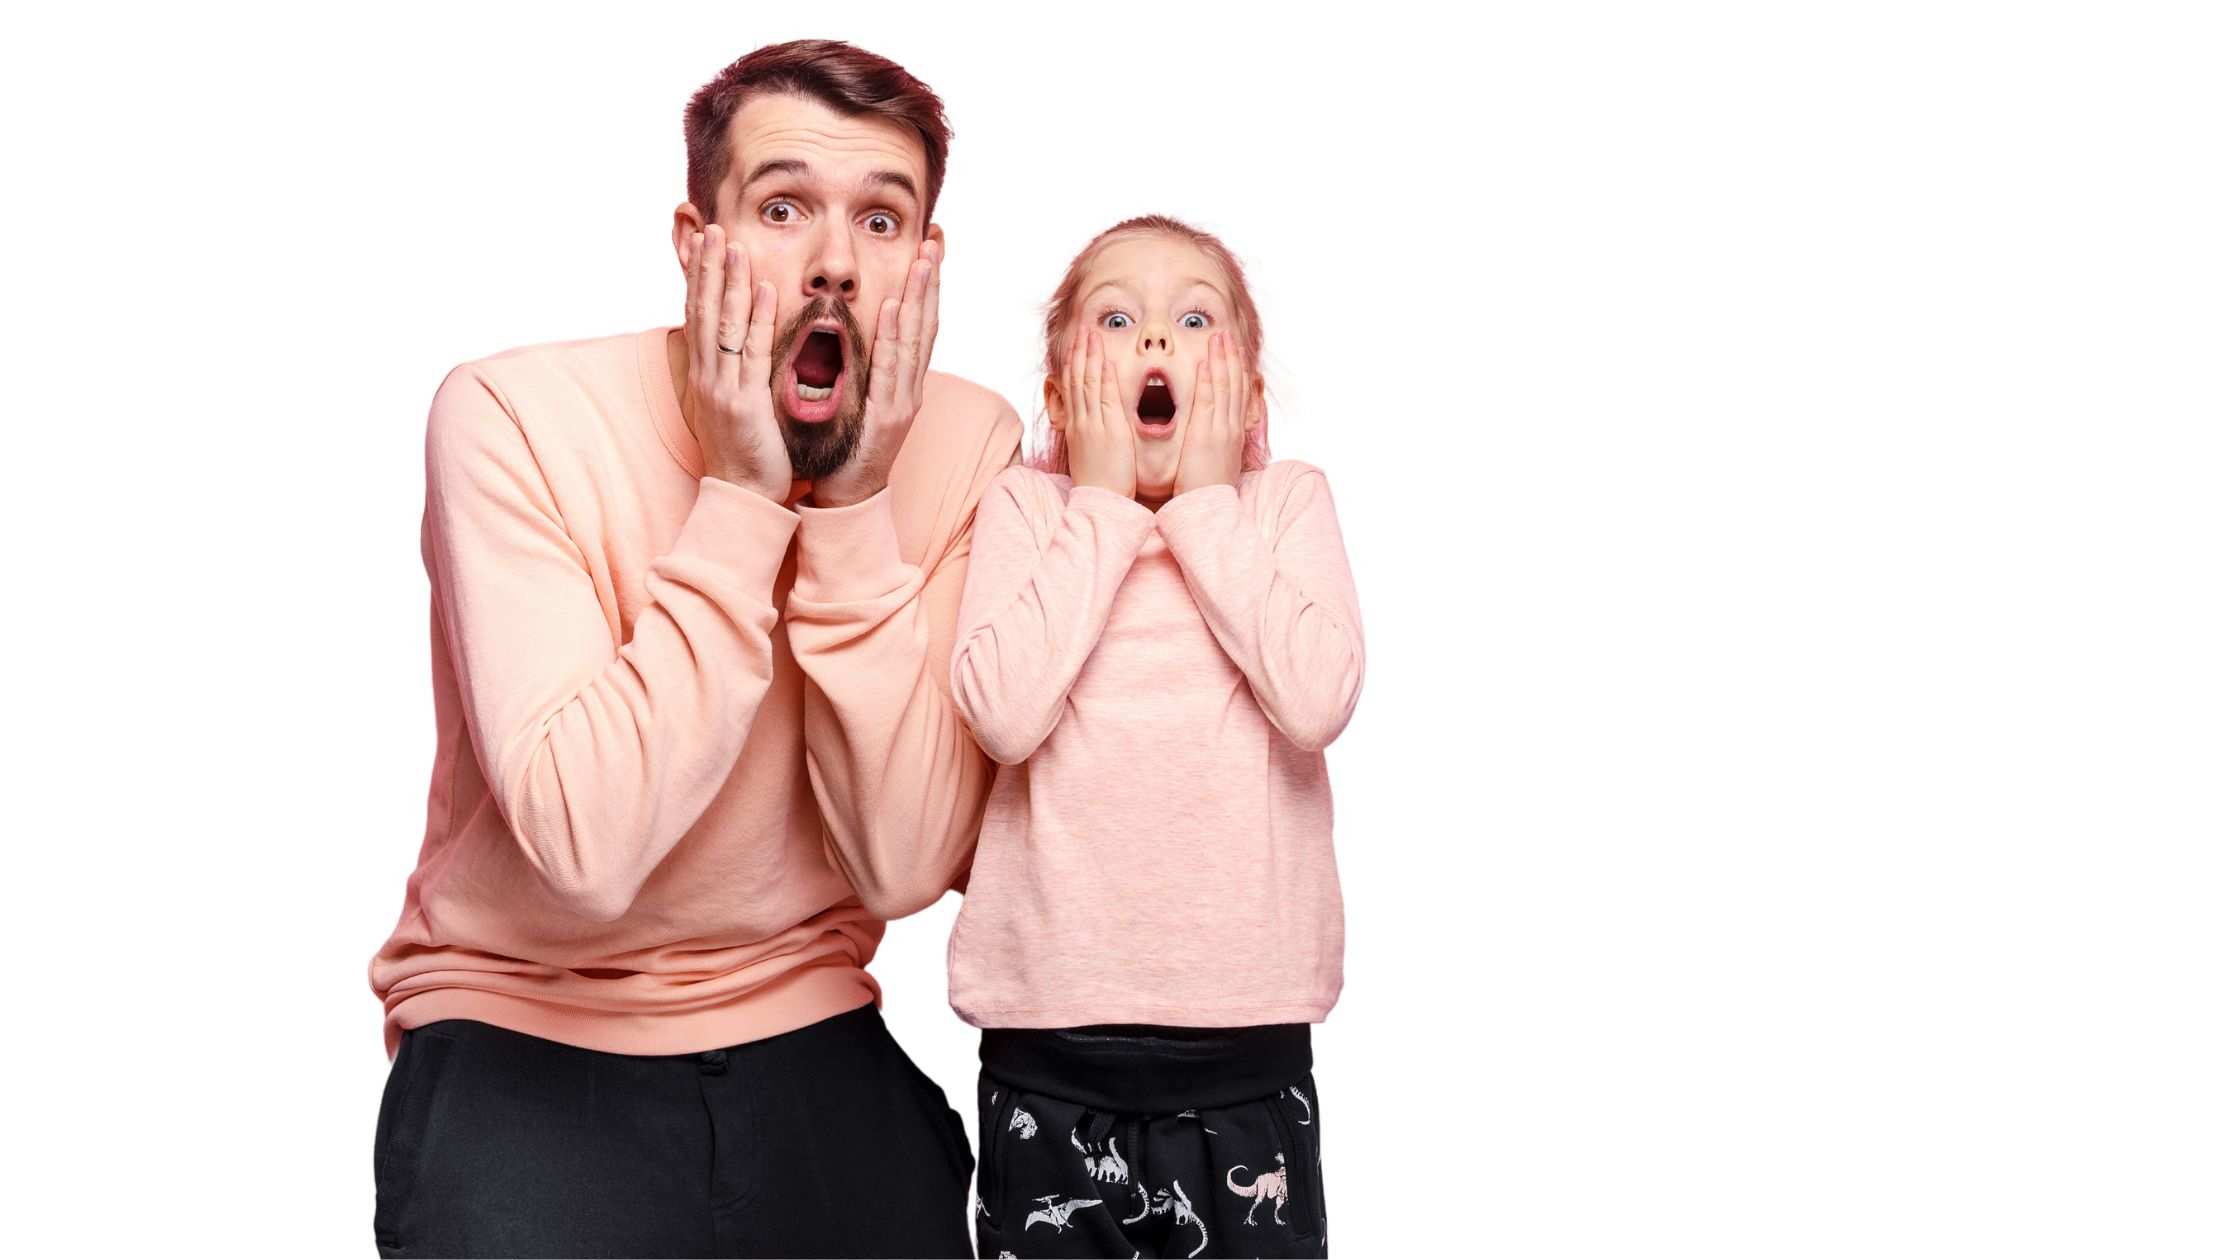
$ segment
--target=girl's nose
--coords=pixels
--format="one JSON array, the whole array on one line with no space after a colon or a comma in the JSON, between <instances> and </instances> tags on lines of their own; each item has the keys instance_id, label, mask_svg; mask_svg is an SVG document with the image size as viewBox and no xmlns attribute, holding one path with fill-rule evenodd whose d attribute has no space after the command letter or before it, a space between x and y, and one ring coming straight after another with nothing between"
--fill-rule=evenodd
<instances>
[{"instance_id":1,"label":"girl's nose","mask_svg":"<svg viewBox=\"0 0 2240 1260\"><path fill-rule=\"evenodd\" d=\"M1166 352L1171 349L1169 334L1165 327L1155 327L1145 324L1139 344L1139 353L1149 353L1153 351Z\"/></svg>"}]
</instances>

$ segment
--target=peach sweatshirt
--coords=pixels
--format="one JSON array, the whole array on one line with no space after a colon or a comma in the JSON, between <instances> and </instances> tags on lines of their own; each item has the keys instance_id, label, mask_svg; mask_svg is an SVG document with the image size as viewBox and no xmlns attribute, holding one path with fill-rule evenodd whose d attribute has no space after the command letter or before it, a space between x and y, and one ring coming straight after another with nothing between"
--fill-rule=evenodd
<instances>
[{"instance_id":1,"label":"peach sweatshirt","mask_svg":"<svg viewBox=\"0 0 2240 1260\"><path fill-rule=\"evenodd\" d=\"M879 998L866 966L889 919L927 905L959 879L976 831L990 770L954 711L945 684L975 502L1016 451L1020 423L1000 397L937 372L886 491L849 508L790 507L702 473L701 452L678 407L662 328L639 334L517 350L458 367L442 384L429 415L422 548L432 592L431 638L437 738L425 836L396 929L369 966L392 1054L401 1028L464 1017L587 1048L633 1054L696 1052L789 1031Z\"/></svg>"},{"instance_id":2,"label":"peach sweatshirt","mask_svg":"<svg viewBox=\"0 0 2240 1260\"><path fill-rule=\"evenodd\" d=\"M1333 849L1330 788L1321 751L1349 721L1363 678L1363 641L1356 599L1325 475L1307 464L1285 460L1228 485L1190 490L1154 512L1125 497L1020 466L1003 471L981 502L952 665L954 696L980 745L999 763L949 958L952 1006L977 1027L1048 1028L1113 1022L1212 1027L1321 1021L1342 986L1342 909Z\"/></svg>"}]
</instances>

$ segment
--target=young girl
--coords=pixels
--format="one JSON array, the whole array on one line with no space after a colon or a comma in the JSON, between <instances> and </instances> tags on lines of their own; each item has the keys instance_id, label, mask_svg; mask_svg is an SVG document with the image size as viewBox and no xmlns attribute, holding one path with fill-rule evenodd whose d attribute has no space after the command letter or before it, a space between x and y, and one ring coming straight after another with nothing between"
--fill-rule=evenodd
<instances>
[{"instance_id":1,"label":"young girl","mask_svg":"<svg viewBox=\"0 0 2240 1260\"><path fill-rule=\"evenodd\" d=\"M1035 463L1006 469L979 504L952 668L953 694L979 742L999 766L950 952L951 1005L983 1033L976 1223L981 1256L1306 1256L1326 1254L1318 1112L1308 1038L1341 989L1342 924L1323 749L1346 726L1360 689L1364 655L1356 600L1326 478L1311 465L1267 461L1258 316L1236 260L1216 238L1164 217L1144 217L1103 232L1075 260L1048 307L1045 398L1052 433Z\"/></svg>"}]
</instances>

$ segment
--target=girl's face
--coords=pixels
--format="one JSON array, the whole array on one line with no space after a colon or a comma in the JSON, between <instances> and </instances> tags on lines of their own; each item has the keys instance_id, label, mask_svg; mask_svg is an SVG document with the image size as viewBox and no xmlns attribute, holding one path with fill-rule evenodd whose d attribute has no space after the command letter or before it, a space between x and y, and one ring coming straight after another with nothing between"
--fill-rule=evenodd
<instances>
[{"instance_id":1,"label":"girl's face","mask_svg":"<svg viewBox=\"0 0 2240 1260\"><path fill-rule=\"evenodd\" d=\"M1162 233L1118 237L1100 249L1087 266L1076 313L1103 342L1103 354L1117 372L1120 400L1135 418L1137 495L1147 498L1169 498L1179 465L1181 418L1187 415L1199 365L1207 356L1209 339L1217 327L1242 338L1220 270L1197 246Z\"/></svg>"}]
</instances>

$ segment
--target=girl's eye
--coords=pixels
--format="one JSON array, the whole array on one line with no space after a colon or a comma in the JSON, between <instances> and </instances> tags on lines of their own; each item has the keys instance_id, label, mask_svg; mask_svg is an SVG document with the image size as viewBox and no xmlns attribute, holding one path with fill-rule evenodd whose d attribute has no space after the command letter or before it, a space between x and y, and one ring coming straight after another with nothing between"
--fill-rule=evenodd
<instances>
[{"instance_id":1,"label":"girl's eye","mask_svg":"<svg viewBox=\"0 0 2240 1260\"><path fill-rule=\"evenodd\" d=\"M1184 316L1180 323L1182 327L1192 329L1203 329L1210 326L1210 320L1201 312L1190 312Z\"/></svg>"},{"instance_id":2,"label":"girl's eye","mask_svg":"<svg viewBox=\"0 0 2240 1260\"><path fill-rule=\"evenodd\" d=\"M1103 316L1100 321L1100 326L1108 330L1119 329L1124 329L1132 325L1132 320L1124 312L1112 311Z\"/></svg>"},{"instance_id":3,"label":"girl's eye","mask_svg":"<svg viewBox=\"0 0 2240 1260\"><path fill-rule=\"evenodd\" d=\"M898 225L892 216L882 213L876 213L866 219L866 227L876 235L888 235L897 230Z\"/></svg>"},{"instance_id":4,"label":"girl's eye","mask_svg":"<svg viewBox=\"0 0 2240 1260\"><path fill-rule=\"evenodd\" d=\"M790 203L782 202L775 202L765 208L764 217L769 221L775 223L784 223L793 221L799 212Z\"/></svg>"}]
</instances>

